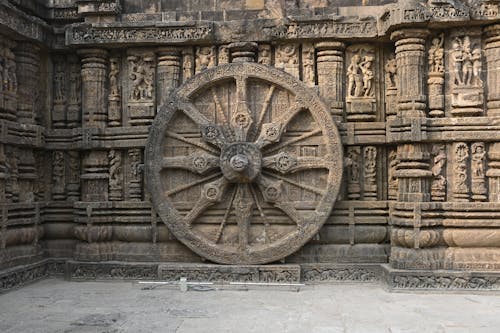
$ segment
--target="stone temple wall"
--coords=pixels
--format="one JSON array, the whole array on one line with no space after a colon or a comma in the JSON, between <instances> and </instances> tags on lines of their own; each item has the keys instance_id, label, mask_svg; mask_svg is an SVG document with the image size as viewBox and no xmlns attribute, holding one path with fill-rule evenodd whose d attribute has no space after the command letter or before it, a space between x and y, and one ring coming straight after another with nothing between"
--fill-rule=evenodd
<instances>
[{"instance_id":1,"label":"stone temple wall","mask_svg":"<svg viewBox=\"0 0 500 333\"><path fill-rule=\"evenodd\" d=\"M375 273L394 287L500 288L500 177L500 2L496 0L443 1L215 0L166 1L162 0L49 0L43 1L1 0L0 9L0 271L3 288L49 273L47 267L22 278L22 268L48 261L56 271L78 271L102 269L113 277L109 262L136 269L131 276L151 278L151 265L167 262L253 264L278 262L300 265L302 280L371 279Z\"/></svg>"}]
</instances>

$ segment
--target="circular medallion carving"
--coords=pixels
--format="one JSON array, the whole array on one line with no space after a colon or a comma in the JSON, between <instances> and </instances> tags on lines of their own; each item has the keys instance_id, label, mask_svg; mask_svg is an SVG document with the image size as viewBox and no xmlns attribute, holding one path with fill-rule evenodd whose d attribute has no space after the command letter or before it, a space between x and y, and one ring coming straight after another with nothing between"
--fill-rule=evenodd
<instances>
[{"instance_id":1,"label":"circular medallion carving","mask_svg":"<svg viewBox=\"0 0 500 333\"><path fill-rule=\"evenodd\" d=\"M178 239L204 258L220 263L237 264L258 264L279 260L295 252L317 233L330 214L340 186L342 171L342 154L339 134L326 107L313 91L291 76L281 71L254 63L233 63L206 70L189 80L170 95L168 103L158 112L150 132L145 157L147 186L156 210L163 221Z\"/></svg>"}]
</instances>

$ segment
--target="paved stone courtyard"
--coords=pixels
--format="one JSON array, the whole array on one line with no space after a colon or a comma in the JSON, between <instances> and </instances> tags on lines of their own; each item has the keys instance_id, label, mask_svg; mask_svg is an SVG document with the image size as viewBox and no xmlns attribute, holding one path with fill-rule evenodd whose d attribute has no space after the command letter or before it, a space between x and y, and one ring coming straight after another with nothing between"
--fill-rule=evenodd
<instances>
[{"instance_id":1,"label":"paved stone courtyard","mask_svg":"<svg viewBox=\"0 0 500 333\"><path fill-rule=\"evenodd\" d=\"M308 286L301 288L299 292L274 287L265 289L237 290L191 291L183 293L172 286L163 286L144 291L144 285L130 282L70 282L59 279L48 279L8 293L0 295L0 332L6 333L81 332L245 332L365 332L374 333L381 332L400 333L421 332L431 333L500 332L500 294L402 293L389 293L378 285L362 284L337 284Z\"/></svg>"}]
</instances>

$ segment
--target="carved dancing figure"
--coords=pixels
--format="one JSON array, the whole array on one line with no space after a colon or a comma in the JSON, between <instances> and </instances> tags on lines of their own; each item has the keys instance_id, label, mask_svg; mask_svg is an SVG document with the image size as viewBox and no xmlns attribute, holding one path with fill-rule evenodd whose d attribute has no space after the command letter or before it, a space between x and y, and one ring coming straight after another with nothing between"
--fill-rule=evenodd
<instances>
[{"instance_id":1,"label":"carved dancing figure","mask_svg":"<svg viewBox=\"0 0 500 333\"><path fill-rule=\"evenodd\" d=\"M396 60L392 55L387 61L385 65L385 80L387 88L393 88L397 87L397 65Z\"/></svg>"},{"instance_id":2,"label":"carved dancing figure","mask_svg":"<svg viewBox=\"0 0 500 333\"><path fill-rule=\"evenodd\" d=\"M348 83L348 96L357 97L361 97L363 94L363 75L361 71L360 65L361 59L360 55L356 54L351 58L351 62L347 69Z\"/></svg>"},{"instance_id":3,"label":"carved dancing figure","mask_svg":"<svg viewBox=\"0 0 500 333\"><path fill-rule=\"evenodd\" d=\"M457 37L453 40L452 47L451 56L452 60L454 69L453 72L453 78L452 82L455 84L459 85L463 85L462 69L463 57L463 52L460 39Z\"/></svg>"},{"instance_id":4,"label":"carved dancing figure","mask_svg":"<svg viewBox=\"0 0 500 333\"><path fill-rule=\"evenodd\" d=\"M429 68L430 72L440 73L444 73L444 64L443 66L444 52L443 46L444 42L444 34L442 33L437 37L433 38L431 46L429 50L429 56L428 60Z\"/></svg>"},{"instance_id":5,"label":"carved dancing figure","mask_svg":"<svg viewBox=\"0 0 500 333\"><path fill-rule=\"evenodd\" d=\"M118 83L118 77L120 69L119 68L118 59L114 58L110 60L109 83L110 87L110 95L113 96L118 96L120 93L120 89Z\"/></svg>"},{"instance_id":6,"label":"carved dancing figure","mask_svg":"<svg viewBox=\"0 0 500 333\"><path fill-rule=\"evenodd\" d=\"M114 150L110 150L109 155L110 162L109 173L109 182L111 187L119 187L120 183L121 162L121 158L120 153L118 153L113 149Z\"/></svg>"},{"instance_id":7,"label":"carved dancing figure","mask_svg":"<svg viewBox=\"0 0 500 333\"><path fill-rule=\"evenodd\" d=\"M464 37L463 46L463 54L462 75L462 79L464 84L466 85L470 85L472 84L473 72L472 53L471 49L470 38L467 36Z\"/></svg>"},{"instance_id":8,"label":"carved dancing figure","mask_svg":"<svg viewBox=\"0 0 500 333\"><path fill-rule=\"evenodd\" d=\"M482 178L485 176L484 173L484 164L486 152L484 148L484 144L482 143L474 143L471 148L472 148L472 165L471 165L473 177L474 176L478 178Z\"/></svg>"},{"instance_id":9,"label":"carved dancing figure","mask_svg":"<svg viewBox=\"0 0 500 333\"><path fill-rule=\"evenodd\" d=\"M374 75L373 71L371 67L374 59L373 56L365 56L363 60L360 64L359 66L361 70L362 74L363 86L364 92L364 96L372 96L373 94L372 83L374 76Z\"/></svg>"}]
</instances>

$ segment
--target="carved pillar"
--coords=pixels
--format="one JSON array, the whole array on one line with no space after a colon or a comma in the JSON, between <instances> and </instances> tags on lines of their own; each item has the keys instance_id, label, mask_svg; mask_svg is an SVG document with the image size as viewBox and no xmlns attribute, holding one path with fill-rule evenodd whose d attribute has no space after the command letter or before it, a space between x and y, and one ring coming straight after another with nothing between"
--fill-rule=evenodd
<instances>
[{"instance_id":1,"label":"carved pillar","mask_svg":"<svg viewBox=\"0 0 500 333\"><path fill-rule=\"evenodd\" d=\"M398 117L425 117L426 104L425 81L425 50L426 38L429 34L429 30L419 29L403 29L395 31L391 35L391 39L395 41L396 49L396 57L398 80Z\"/></svg>"},{"instance_id":2,"label":"carved pillar","mask_svg":"<svg viewBox=\"0 0 500 333\"><path fill-rule=\"evenodd\" d=\"M32 149L24 149L18 148L19 157L18 168L19 176L18 180L19 186L19 202L35 202L34 189L34 183L37 177L36 173L35 162L34 154Z\"/></svg>"},{"instance_id":3,"label":"carved pillar","mask_svg":"<svg viewBox=\"0 0 500 333\"><path fill-rule=\"evenodd\" d=\"M240 62L255 62L257 51L258 53L258 45L253 42L242 42L238 43L233 43L228 46L231 56L231 62L235 63Z\"/></svg>"},{"instance_id":4,"label":"carved pillar","mask_svg":"<svg viewBox=\"0 0 500 333\"><path fill-rule=\"evenodd\" d=\"M2 44L0 39L0 115L0 119L15 121L17 117L17 80L15 55L12 51L15 45L15 43L9 40L4 40Z\"/></svg>"},{"instance_id":5,"label":"carved pillar","mask_svg":"<svg viewBox=\"0 0 500 333\"><path fill-rule=\"evenodd\" d=\"M414 123L419 123L418 118L425 118L426 103L425 86L425 50L426 38L430 32L422 29L402 29L392 33L391 39L395 41L398 83L398 118L405 120L410 120ZM429 147L422 143L403 143L398 146L397 150L398 168L396 174L398 178L398 201L415 202L430 201L430 194L432 173L429 169L430 156ZM407 135L420 137L420 133L411 132Z\"/></svg>"},{"instance_id":6,"label":"carved pillar","mask_svg":"<svg viewBox=\"0 0 500 333\"><path fill-rule=\"evenodd\" d=\"M487 116L500 116L500 23L486 27L484 30L485 37L485 54L487 70Z\"/></svg>"},{"instance_id":7,"label":"carved pillar","mask_svg":"<svg viewBox=\"0 0 500 333\"><path fill-rule=\"evenodd\" d=\"M55 128L66 128L66 81L65 58L63 55L55 55L52 57L53 61L53 92L52 96L53 98L52 115L51 113L52 127Z\"/></svg>"},{"instance_id":8,"label":"carved pillar","mask_svg":"<svg viewBox=\"0 0 500 333\"><path fill-rule=\"evenodd\" d=\"M81 177L82 183L82 201L108 201L108 190L109 168L108 153L105 151L93 151L86 153L83 159L82 173Z\"/></svg>"},{"instance_id":9,"label":"carved pillar","mask_svg":"<svg viewBox=\"0 0 500 333\"><path fill-rule=\"evenodd\" d=\"M39 60L40 62L39 48L35 44L28 42L21 42L17 44L15 51L17 67L17 75L18 87L17 94L18 98L17 109L17 116L19 122L27 124L35 124L35 102L39 92L39 86L38 82L39 78Z\"/></svg>"},{"instance_id":10,"label":"carved pillar","mask_svg":"<svg viewBox=\"0 0 500 333\"><path fill-rule=\"evenodd\" d=\"M63 151L53 151L52 168L52 200L58 201L66 199L65 190L65 160Z\"/></svg>"},{"instance_id":11,"label":"carved pillar","mask_svg":"<svg viewBox=\"0 0 500 333\"><path fill-rule=\"evenodd\" d=\"M82 91L80 61L76 55L71 55L69 58L69 82L68 86L69 90L67 104L66 120L66 124L68 128L73 128L78 127L81 121L81 95Z\"/></svg>"},{"instance_id":12,"label":"carved pillar","mask_svg":"<svg viewBox=\"0 0 500 333\"><path fill-rule=\"evenodd\" d=\"M157 68L157 99L158 107L161 107L165 102L172 90L173 90L179 85L181 68L181 50L173 47L166 47L164 48L159 48L157 52L158 59Z\"/></svg>"},{"instance_id":13,"label":"carved pillar","mask_svg":"<svg viewBox=\"0 0 500 333\"><path fill-rule=\"evenodd\" d=\"M322 98L326 101L335 120L340 121L342 120L343 108L343 80L344 54L345 44L341 42L320 42L315 45L317 52L317 67L319 92Z\"/></svg>"},{"instance_id":14,"label":"carved pillar","mask_svg":"<svg viewBox=\"0 0 500 333\"><path fill-rule=\"evenodd\" d=\"M489 187L489 202L500 202L500 142L499 142L489 144L488 153L488 169L485 175L488 177Z\"/></svg>"},{"instance_id":15,"label":"carved pillar","mask_svg":"<svg viewBox=\"0 0 500 333\"><path fill-rule=\"evenodd\" d=\"M78 151L68 151L68 157L66 173L67 174L66 181L66 189L67 199L70 201L78 201L80 197L80 157Z\"/></svg>"},{"instance_id":16,"label":"carved pillar","mask_svg":"<svg viewBox=\"0 0 500 333\"><path fill-rule=\"evenodd\" d=\"M0 143L0 204L6 203L6 190L7 168L7 162L5 153L4 149L4 145Z\"/></svg>"},{"instance_id":17,"label":"carved pillar","mask_svg":"<svg viewBox=\"0 0 500 333\"><path fill-rule=\"evenodd\" d=\"M107 101L106 97L107 65L108 51L101 49L84 49L77 52L81 56L82 68L81 66L82 86L82 108L84 113L83 118L83 127L106 127L107 119Z\"/></svg>"},{"instance_id":18,"label":"carved pillar","mask_svg":"<svg viewBox=\"0 0 500 333\"><path fill-rule=\"evenodd\" d=\"M142 172L141 168L142 160L142 154L141 149L137 148L133 148L128 150L128 193L128 199L134 201L140 201L142 197L142 186L143 188L142 179Z\"/></svg>"}]
</instances>

